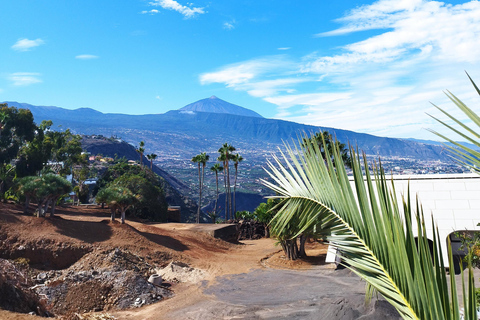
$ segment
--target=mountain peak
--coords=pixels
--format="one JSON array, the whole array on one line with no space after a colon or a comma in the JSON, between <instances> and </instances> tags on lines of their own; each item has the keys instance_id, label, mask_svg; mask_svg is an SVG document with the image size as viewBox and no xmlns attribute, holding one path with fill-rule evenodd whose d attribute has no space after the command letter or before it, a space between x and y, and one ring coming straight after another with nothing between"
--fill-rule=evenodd
<instances>
[{"instance_id":1,"label":"mountain peak","mask_svg":"<svg viewBox=\"0 0 480 320\"><path fill-rule=\"evenodd\" d=\"M244 116L262 118L262 116L254 111L245 108L237 105L232 104L219 98L213 95L209 98L203 99L190 104L178 110L181 111L202 112L217 113L230 114Z\"/></svg>"}]
</instances>

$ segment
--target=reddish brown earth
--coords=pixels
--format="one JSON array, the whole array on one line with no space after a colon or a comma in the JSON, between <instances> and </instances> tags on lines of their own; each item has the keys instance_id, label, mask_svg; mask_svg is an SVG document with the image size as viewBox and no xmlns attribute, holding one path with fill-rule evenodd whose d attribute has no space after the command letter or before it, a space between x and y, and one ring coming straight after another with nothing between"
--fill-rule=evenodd
<instances>
[{"instance_id":1,"label":"reddish brown earth","mask_svg":"<svg viewBox=\"0 0 480 320\"><path fill-rule=\"evenodd\" d=\"M109 221L109 211L96 206L64 207L58 208L56 216L52 218L38 218L28 215L22 215L22 205L0 203L0 258L23 262L15 266L22 269L27 278L33 278L44 270L49 274L70 268L72 272L97 268L116 268L134 271L146 278L157 268L167 265L170 261L175 260L194 265L200 259L208 264L209 258L233 250L238 246L211 237L207 235L186 230L174 230L162 229L136 221L128 221L125 225ZM72 288L63 300L63 306L49 307L57 314L64 314L102 309L112 309L108 299L99 299L110 291L100 283L90 280ZM0 319L23 319L24 315L0 311ZM115 265L105 257L111 256L118 247L119 253L114 257ZM25 268L25 261L29 262L29 269ZM33 316L25 316L31 320ZM35 282L27 283L33 286ZM56 282L48 285L58 285Z\"/></svg>"},{"instance_id":2,"label":"reddish brown earth","mask_svg":"<svg viewBox=\"0 0 480 320\"><path fill-rule=\"evenodd\" d=\"M309 268L309 266L321 264L321 258L313 258L309 261L287 262L271 239L249 240L236 244L226 242L197 231L192 231L188 225L174 224L150 224L139 221L128 221L125 225L109 221L109 211L96 206L59 207L55 217L37 218L31 215L23 215L21 205L0 203L0 258L23 262L17 265L27 277L35 280L38 274L45 274L52 279L62 272L72 274L81 270L91 270L98 268L125 270L141 275L145 279L157 269L165 266L172 261L179 261L204 271L202 280L208 280L210 285L216 282L214 278L225 275L245 273L252 269L264 267L295 268ZM63 298L61 306L49 304L46 308L56 314L68 319L74 319L75 313L103 310L119 319L160 318L172 311L193 304L203 297L200 283L172 283L169 289L176 294L172 298L138 308L119 311L114 302L122 294L110 292L111 288L93 279L89 278L70 289ZM0 310L0 319L33 319L35 316ZM325 247L312 242L309 249L318 253L324 253ZM62 280L47 282L49 287L62 285ZM18 258L27 258L30 265L26 266L25 261ZM27 284L34 286L36 281L32 281ZM114 262L109 257L115 256Z\"/></svg>"}]
</instances>

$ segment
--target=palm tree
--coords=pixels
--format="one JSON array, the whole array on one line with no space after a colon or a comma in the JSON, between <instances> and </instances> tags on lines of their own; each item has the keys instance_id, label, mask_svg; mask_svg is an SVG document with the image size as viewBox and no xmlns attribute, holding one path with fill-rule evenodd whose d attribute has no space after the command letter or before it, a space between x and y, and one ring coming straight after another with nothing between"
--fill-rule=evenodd
<instances>
[{"instance_id":1,"label":"palm tree","mask_svg":"<svg viewBox=\"0 0 480 320\"><path fill-rule=\"evenodd\" d=\"M231 159L231 153L236 149L227 143L224 143L218 151L220 154L218 160L223 162L224 172L225 194L225 213L226 211L225 217L228 221L229 218L233 219L232 207L231 198L231 190L229 168L229 162Z\"/></svg>"},{"instance_id":2,"label":"palm tree","mask_svg":"<svg viewBox=\"0 0 480 320\"><path fill-rule=\"evenodd\" d=\"M150 160L150 169L153 170L153 159L154 161L157 157L157 155L153 153L152 154L148 154L147 157L148 160Z\"/></svg>"},{"instance_id":3,"label":"palm tree","mask_svg":"<svg viewBox=\"0 0 480 320\"><path fill-rule=\"evenodd\" d=\"M218 163L215 163L210 169L211 171L215 173L216 181L216 197L214 209L214 214L217 214L217 205L219 194L218 175L218 173L223 171L223 167Z\"/></svg>"},{"instance_id":4,"label":"palm tree","mask_svg":"<svg viewBox=\"0 0 480 320\"><path fill-rule=\"evenodd\" d=\"M343 162L347 167L351 167L350 163L351 161L349 155L349 151L345 144L337 140L326 130L321 130L323 131L318 132L313 136L309 138L303 138L302 148L306 146L306 139L309 139L312 144L317 144L319 148L321 154L324 159L326 155L325 150L328 150L329 154L332 155L334 147L338 147Z\"/></svg>"},{"instance_id":5,"label":"palm tree","mask_svg":"<svg viewBox=\"0 0 480 320\"><path fill-rule=\"evenodd\" d=\"M191 161L198 164L199 178L199 201L197 211L196 223L200 223L200 214L202 202L202 193L203 185L205 170L206 163L207 163L209 159L209 155L208 155L204 152L194 156L191 160Z\"/></svg>"},{"instance_id":6,"label":"palm tree","mask_svg":"<svg viewBox=\"0 0 480 320\"><path fill-rule=\"evenodd\" d=\"M460 312L456 289L454 273L450 273L450 290L448 285L438 232L433 237L433 252L430 251L422 209L418 200L413 207L408 193L403 201L403 215L399 209L400 205L379 164L370 172L366 157L357 156L352 147L350 151L355 187L350 184L338 146L333 149L333 159L327 149L324 161L318 161L319 147L308 140L302 149L300 140L297 146L293 148L287 145L282 161L274 155L274 161L268 163L271 180L262 182L277 193L282 201L278 206L279 210L271 222L273 233L283 235L291 231L290 240L306 231L311 231L320 236L324 236L341 251L342 263L367 282L367 296L371 297L375 290L394 306L404 319L460 319ZM472 266L469 262L468 294L464 294L465 319L476 319L476 302ZM450 270L454 269L451 248L448 253ZM414 220L418 228L418 232L413 231ZM436 229L434 221L431 222L434 231Z\"/></svg>"},{"instance_id":7,"label":"palm tree","mask_svg":"<svg viewBox=\"0 0 480 320\"><path fill-rule=\"evenodd\" d=\"M235 172L234 188L233 199L233 212L236 213L236 200L235 202L237 180L238 166L239 163L244 160L244 158L238 154L234 154L233 156L232 154L232 161L234 162Z\"/></svg>"},{"instance_id":8,"label":"palm tree","mask_svg":"<svg viewBox=\"0 0 480 320\"><path fill-rule=\"evenodd\" d=\"M145 143L144 141L140 141L139 146L136 150L138 154L139 152L140 158L140 163L139 161L141 168L143 165L143 155L145 151Z\"/></svg>"}]
</instances>

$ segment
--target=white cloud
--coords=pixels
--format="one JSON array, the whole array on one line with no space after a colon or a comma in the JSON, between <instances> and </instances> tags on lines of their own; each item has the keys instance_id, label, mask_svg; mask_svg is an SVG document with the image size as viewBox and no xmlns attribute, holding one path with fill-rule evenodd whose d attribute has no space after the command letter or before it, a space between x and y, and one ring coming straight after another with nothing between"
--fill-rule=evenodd
<instances>
[{"instance_id":1,"label":"white cloud","mask_svg":"<svg viewBox=\"0 0 480 320\"><path fill-rule=\"evenodd\" d=\"M224 29L231 30L235 28L235 20L233 20L229 22L224 22L223 27Z\"/></svg>"},{"instance_id":2,"label":"white cloud","mask_svg":"<svg viewBox=\"0 0 480 320\"><path fill-rule=\"evenodd\" d=\"M192 5L186 6L182 5L178 2L174 0L153 0L155 1L148 3L151 4L149 5L162 7L164 9L176 11L180 13L187 19L192 18L200 14L204 14L205 13L204 8L198 7L192 7ZM151 9L150 13L155 13ZM144 13L148 13L146 12L141 12Z\"/></svg>"},{"instance_id":3,"label":"white cloud","mask_svg":"<svg viewBox=\"0 0 480 320\"><path fill-rule=\"evenodd\" d=\"M140 12L143 14L151 14L151 15L159 13L159 10L155 9L153 9L149 10L147 12L147 10Z\"/></svg>"},{"instance_id":4,"label":"white cloud","mask_svg":"<svg viewBox=\"0 0 480 320\"><path fill-rule=\"evenodd\" d=\"M286 50L290 50L292 48L288 47L279 47L281 48L277 48L277 50L286 51Z\"/></svg>"},{"instance_id":5,"label":"white cloud","mask_svg":"<svg viewBox=\"0 0 480 320\"><path fill-rule=\"evenodd\" d=\"M345 45L338 54L326 55L310 54L303 57L290 57L283 55L279 58L261 57L223 67L213 72L202 74L199 81L203 84L222 83L235 90L241 90L275 105L278 118L327 127L341 128L374 134L399 137L436 138L422 128L435 128L435 123L424 112L435 112L429 101L435 102L450 112L456 111L452 103L444 97L443 90L448 89L461 98L467 105L472 103L475 95L463 70L470 71L472 78L480 83L480 74L475 74L480 65L480 27L480 2L474 1L456 5L433 1L417 0L380 0L370 5L366 5L350 11L337 21L344 25L335 30L319 34L319 36L332 36L373 29L379 30L376 35ZM329 48L337 52L339 48ZM322 48L321 52L329 52Z\"/></svg>"},{"instance_id":6,"label":"white cloud","mask_svg":"<svg viewBox=\"0 0 480 320\"><path fill-rule=\"evenodd\" d=\"M275 56L269 56L265 57L228 65L214 72L205 73L200 75L200 81L202 84L219 83L224 83L229 87L233 87L237 85L244 84L261 76L267 74L274 72L277 73L284 69L288 69L292 68L292 64L284 56L279 55Z\"/></svg>"},{"instance_id":7,"label":"white cloud","mask_svg":"<svg viewBox=\"0 0 480 320\"><path fill-rule=\"evenodd\" d=\"M38 73L18 72L17 73L13 73L9 75L9 80L12 81L14 86L26 86L37 83L41 83L43 81L39 78L40 74Z\"/></svg>"},{"instance_id":8,"label":"white cloud","mask_svg":"<svg viewBox=\"0 0 480 320\"><path fill-rule=\"evenodd\" d=\"M43 40L39 38L34 40L30 40L26 38L22 39L19 39L11 48L17 51L28 51L33 48L44 44L45 43L44 40Z\"/></svg>"},{"instance_id":9,"label":"white cloud","mask_svg":"<svg viewBox=\"0 0 480 320\"><path fill-rule=\"evenodd\" d=\"M98 56L89 54L81 54L83 55L79 55L75 56L76 59L87 60L95 59L99 58Z\"/></svg>"}]
</instances>

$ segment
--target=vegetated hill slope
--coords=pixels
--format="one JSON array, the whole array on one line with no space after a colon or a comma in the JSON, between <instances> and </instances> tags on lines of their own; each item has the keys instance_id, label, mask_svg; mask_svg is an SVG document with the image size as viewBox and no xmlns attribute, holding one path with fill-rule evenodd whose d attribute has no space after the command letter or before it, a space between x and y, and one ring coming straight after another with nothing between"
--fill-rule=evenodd
<instances>
[{"instance_id":1,"label":"vegetated hill slope","mask_svg":"<svg viewBox=\"0 0 480 320\"><path fill-rule=\"evenodd\" d=\"M407 157L419 160L438 160L449 161L449 157L442 153L442 147L407 140L381 137L345 130L300 124L293 122L258 117L244 116L222 113L186 111L170 111L164 114L138 115L112 114L105 114L86 108L71 110L53 107L41 107L7 101L9 105L31 109L36 121L49 120L54 121L54 129L58 124L65 128L70 128L77 133L90 134L117 135L130 142L144 140L156 145L155 149L178 154L186 158L202 150L208 150L214 144L230 141L234 144L238 142L245 142L248 148L259 148L264 151L273 150L285 141L290 141L297 138L299 134L315 132L324 129L337 136L340 141L349 143L370 155Z\"/></svg>"},{"instance_id":2,"label":"vegetated hill slope","mask_svg":"<svg viewBox=\"0 0 480 320\"><path fill-rule=\"evenodd\" d=\"M236 211L246 211L253 212L257 208L259 204L263 202L267 202L266 198L259 194L245 193L241 192L237 192L235 197L236 203ZM220 219L225 219L225 193L221 193L218 200L217 207L218 208L217 213ZM215 200L209 202L206 206L202 207L203 212L209 213L214 211L215 204ZM233 202L233 192L232 194L232 204Z\"/></svg>"},{"instance_id":3,"label":"vegetated hill slope","mask_svg":"<svg viewBox=\"0 0 480 320\"><path fill-rule=\"evenodd\" d=\"M108 139L103 137L93 136L83 136L82 143L82 148L94 156L100 154L105 157L120 158L124 157L128 160L133 160L135 161L139 159L139 155L133 146L123 141L114 139ZM152 170L164 180L163 186L168 204L181 207L182 211L182 217L191 216L196 213L197 207L194 201L185 196L190 192L189 187L179 180L163 170L154 165ZM149 167L150 163L144 155L143 163Z\"/></svg>"},{"instance_id":4,"label":"vegetated hill slope","mask_svg":"<svg viewBox=\"0 0 480 320\"><path fill-rule=\"evenodd\" d=\"M212 96L209 98L200 100L190 104L178 110L181 111L204 112L217 113L221 113L253 117L258 117L262 118L262 116L257 113L253 111L237 105L232 104L228 102L218 98L216 96Z\"/></svg>"}]
</instances>

